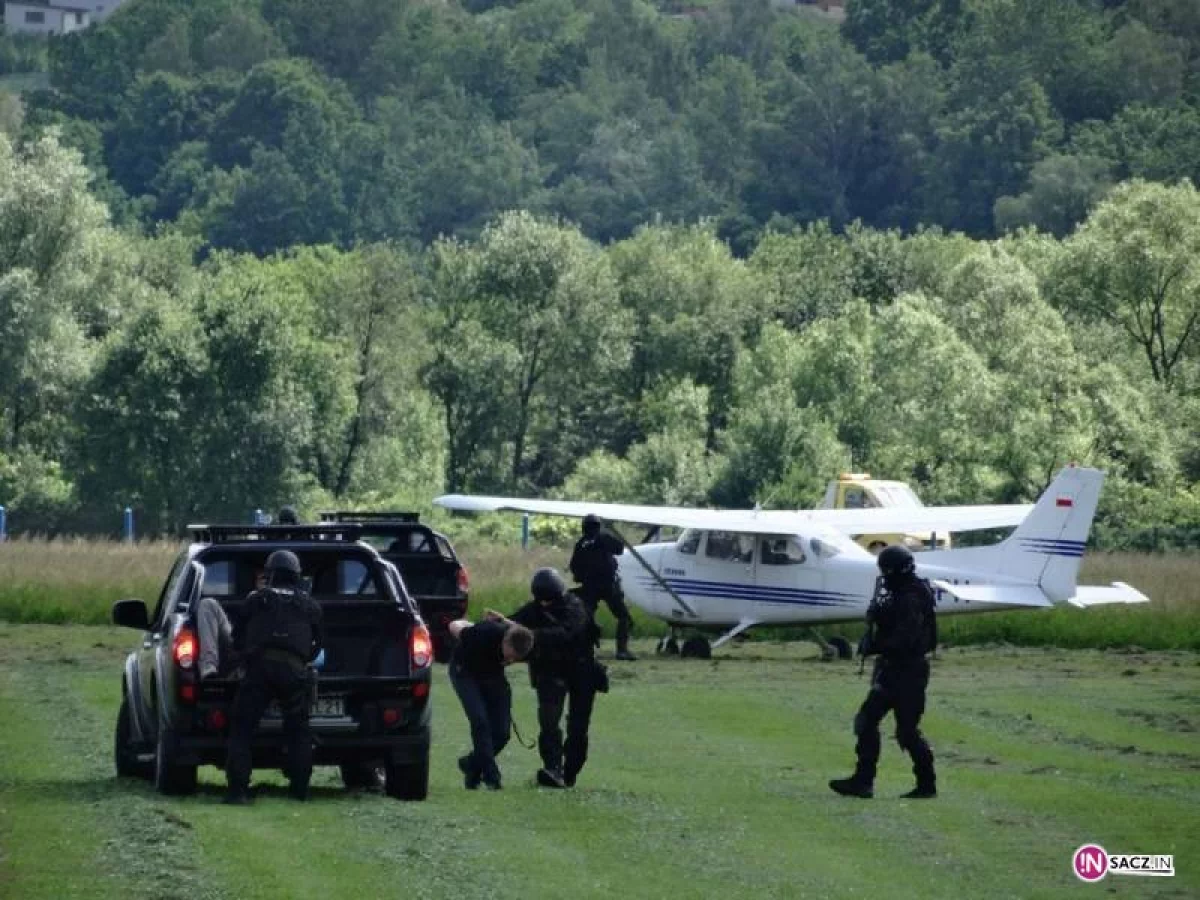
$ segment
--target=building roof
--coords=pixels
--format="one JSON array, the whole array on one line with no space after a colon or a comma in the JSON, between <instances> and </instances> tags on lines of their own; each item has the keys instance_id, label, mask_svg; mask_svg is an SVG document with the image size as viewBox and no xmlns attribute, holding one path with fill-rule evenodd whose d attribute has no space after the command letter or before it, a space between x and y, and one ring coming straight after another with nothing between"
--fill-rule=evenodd
<instances>
[{"instance_id":1,"label":"building roof","mask_svg":"<svg viewBox=\"0 0 1200 900\"><path fill-rule=\"evenodd\" d=\"M64 3L52 2L52 0L4 0L5 7L12 6L23 6L54 10L58 11L78 13L92 13L91 7L75 6L69 5Z\"/></svg>"}]
</instances>

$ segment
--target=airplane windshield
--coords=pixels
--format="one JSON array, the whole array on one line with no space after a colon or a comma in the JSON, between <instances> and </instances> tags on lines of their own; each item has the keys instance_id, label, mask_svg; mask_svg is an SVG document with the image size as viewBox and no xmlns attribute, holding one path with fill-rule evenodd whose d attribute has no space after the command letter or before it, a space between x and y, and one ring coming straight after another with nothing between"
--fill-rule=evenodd
<instances>
[{"instance_id":1,"label":"airplane windshield","mask_svg":"<svg viewBox=\"0 0 1200 900\"><path fill-rule=\"evenodd\" d=\"M924 505L907 484L896 484L882 485L872 485L872 490L883 507L920 507Z\"/></svg>"},{"instance_id":2,"label":"airplane windshield","mask_svg":"<svg viewBox=\"0 0 1200 900\"><path fill-rule=\"evenodd\" d=\"M695 555L698 550L702 532L695 529L687 529L679 537L676 547L677 552L688 555Z\"/></svg>"},{"instance_id":3,"label":"airplane windshield","mask_svg":"<svg viewBox=\"0 0 1200 900\"><path fill-rule=\"evenodd\" d=\"M839 554L842 551L836 546L815 537L810 540L809 545L811 550L816 557L822 559L829 559Z\"/></svg>"}]
</instances>

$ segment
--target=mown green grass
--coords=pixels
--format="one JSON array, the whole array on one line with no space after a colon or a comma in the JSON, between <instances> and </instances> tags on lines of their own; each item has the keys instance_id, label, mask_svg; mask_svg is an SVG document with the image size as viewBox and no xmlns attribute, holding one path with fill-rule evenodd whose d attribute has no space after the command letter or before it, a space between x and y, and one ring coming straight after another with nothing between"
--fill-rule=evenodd
<instances>
[{"instance_id":1,"label":"mown green grass","mask_svg":"<svg viewBox=\"0 0 1200 900\"><path fill-rule=\"evenodd\" d=\"M1135 585L1153 599L1149 606L1092 608L943 617L941 631L944 642L956 645L999 643L1034 646L1200 650L1200 556L1193 554L1121 554L1090 554L1084 561L1081 582L1100 584L1121 580ZM113 601L138 596L153 604L179 545L166 542L122 543L103 541L17 541L0 544L0 620L27 623L108 624ZM522 552L517 546L465 543L457 548L471 575L473 616L490 606L509 613L526 599L529 574L541 565L565 568L569 553L566 549L538 546ZM633 608L636 632L642 636L662 636L667 626ZM752 641L803 638L803 628L768 629L749 635ZM850 624L826 630L856 638L861 629ZM612 617L602 611L599 619L608 636L612 636Z\"/></svg>"},{"instance_id":2,"label":"mown green grass","mask_svg":"<svg viewBox=\"0 0 1200 900\"><path fill-rule=\"evenodd\" d=\"M886 741L875 801L853 801L831 795L824 782L847 772L852 760L851 718L866 688L853 665L818 662L807 645L756 643L723 650L712 663L654 657L642 643L642 661L613 667L613 692L598 702L592 733L592 757L576 791L546 794L530 784L537 757L513 743L500 757L507 788L499 793L463 791L453 760L467 745L466 725L439 666L434 683L435 729L430 799L414 805L341 790L331 770L319 769L314 800L303 807L285 800L277 773L256 773L264 792L250 809L220 806L221 772L202 769L202 791L191 798L160 798L145 783L112 778L110 754L122 659L138 635L109 628L0 625L0 895L24 898L312 898L351 897L476 898L946 897L1197 896L1200 849L1200 657L1193 653L959 649L936 660L925 729L938 755L941 796L929 804L895 800L911 783L907 761ZM1179 876L1160 880L1109 877L1101 886L1079 884L1069 870L1072 850L1090 840L1113 852L1173 853ZM523 672L513 671L515 713L528 739L535 729L533 699Z\"/></svg>"}]
</instances>

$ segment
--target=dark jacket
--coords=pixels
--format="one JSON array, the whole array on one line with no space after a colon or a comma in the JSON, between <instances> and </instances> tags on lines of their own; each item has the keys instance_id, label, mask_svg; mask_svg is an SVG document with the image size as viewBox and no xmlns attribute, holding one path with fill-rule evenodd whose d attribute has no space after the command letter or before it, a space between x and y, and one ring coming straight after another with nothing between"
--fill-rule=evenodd
<instances>
[{"instance_id":1,"label":"dark jacket","mask_svg":"<svg viewBox=\"0 0 1200 900\"><path fill-rule=\"evenodd\" d=\"M457 646L454 651L452 663L472 677L483 679L504 677L503 641L508 627L500 622L484 621L463 630L460 634Z\"/></svg>"},{"instance_id":2,"label":"dark jacket","mask_svg":"<svg viewBox=\"0 0 1200 900\"><path fill-rule=\"evenodd\" d=\"M303 665L315 658L324 646L323 615L320 607L309 594L298 588L269 587L251 592L242 612L237 638L246 657L251 659L269 650L293 654Z\"/></svg>"},{"instance_id":3,"label":"dark jacket","mask_svg":"<svg viewBox=\"0 0 1200 900\"><path fill-rule=\"evenodd\" d=\"M568 593L558 600L545 605L532 600L510 616L510 620L531 629L535 635L534 649L529 659L531 672L535 676L541 673L560 675L568 675L593 657L592 621L581 601L574 594Z\"/></svg>"},{"instance_id":4,"label":"dark jacket","mask_svg":"<svg viewBox=\"0 0 1200 900\"><path fill-rule=\"evenodd\" d=\"M920 658L937 647L937 631L934 595L926 583L915 576L905 576L900 578L885 580L883 587L867 613L868 631L864 642L863 655L877 654L888 660L904 660Z\"/></svg>"},{"instance_id":5,"label":"dark jacket","mask_svg":"<svg viewBox=\"0 0 1200 900\"><path fill-rule=\"evenodd\" d=\"M606 587L614 582L617 576L617 565L615 557L624 553L624 547L618 539L607 533L601 532L593 537L583 537L576 543L569 565L569 569L576 580L582 585L590 587Z\"/></svg>"}]
</instances>

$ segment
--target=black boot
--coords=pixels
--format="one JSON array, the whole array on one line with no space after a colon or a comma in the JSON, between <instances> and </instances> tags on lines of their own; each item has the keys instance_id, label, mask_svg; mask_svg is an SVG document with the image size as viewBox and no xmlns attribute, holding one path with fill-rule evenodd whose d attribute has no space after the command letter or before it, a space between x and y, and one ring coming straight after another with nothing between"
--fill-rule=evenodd
<instances>
[{"instance_id":1,"label":"black boot","mask_svg":"<svg viewBox=\"0 0 1200 900\"><path fill-rule=\"evenodd\" d=\"M928 799L937 797L936 785L932 782L926 783L918 783L914 789L902 795L900 799Z\"/></svg>"},{"instance_id":2,"label":"black boot","mask_svg":"<svg viewBox=\"0 0 1200 900\"><path fill-rule=\"evenodd\" d=\"M482 778L479 772L474 769L472 755L468 754L458 758L458 766L464 777L464 787L469 790L476 790L480 785Z\"/></svg>"},{"instance_id":3,"label":"black boot","mask_svg":"<svg viewBox=\"0 0 1200 900\"><path fill-rule=\"evenodd\" d=\"M857 797L866 799L874 797L872 785L850 776L850 778L830 780L829 786L833 791L841 795Z\"/></svg>"},{"instance_id":4,"label":"black boot","mask_svg":"<svg viewBox=\"0 0 1200 900\"><path fill-rule=\"evenodd\" d=\"M536 781L539 786L557 789L561 789L566 786L563 776L560 771L556 769L542 768L536 773Z\"/></svg>"},{"instance_id":5,"label":"black boot","mask_svg":"<svg viewBox=\"0 0 1200 900\"><path fill-rule=\"evenodd\" d=\"M631 661L636 661L637 657L629 651L627 643L618 643L615 655L616 660Z\"/></svg>"}]
</instances>

